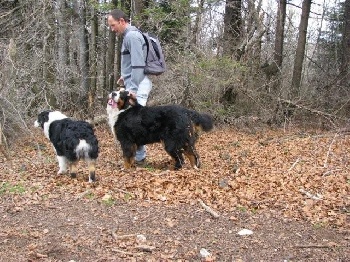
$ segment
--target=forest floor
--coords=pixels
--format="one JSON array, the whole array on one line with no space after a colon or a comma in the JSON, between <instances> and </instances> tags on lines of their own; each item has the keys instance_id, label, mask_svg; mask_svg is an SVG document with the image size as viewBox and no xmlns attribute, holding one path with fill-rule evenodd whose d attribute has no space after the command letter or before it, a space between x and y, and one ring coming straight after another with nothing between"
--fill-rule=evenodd
<instances>
[{"instance_id":1,"label":"forest floor","mask_svg":"<svg viewBox=\"0 0 350 262\"><path fill-rule=\"evenodd\" d=\"M88 171L84 163L79 164L78 178L72 179L67 175L57 175L58 168L52 147L39 129L29 130L27 136L22 135L11 148L10 161L0 154L0 261L214 261L350 261L350 135L331 132L292 130L271 130L243 132L227 128L217 128L211 132L202 135L197 144L197 149L201 157L202 166L200 170L192 170L187 163L181 171L168 171L169 158L160 144L148 145L148 165L129 171L123 170L120 149L116 146L108 127L101 124L96 130L100 148L100 155L97 167L97 182L87 183Z\"/></svg>"}]
</instances>

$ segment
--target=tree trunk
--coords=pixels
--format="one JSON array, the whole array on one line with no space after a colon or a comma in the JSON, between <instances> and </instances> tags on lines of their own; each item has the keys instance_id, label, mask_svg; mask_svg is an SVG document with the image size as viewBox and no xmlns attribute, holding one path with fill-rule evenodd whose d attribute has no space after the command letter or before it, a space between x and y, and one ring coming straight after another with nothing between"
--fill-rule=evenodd
<instances>
[{"instance_id":1,"label":"tree trunk","mask_svg":"<svg viewBox=\"0 0 350 262\"><path fill-rule=\"evenodd\" d=\"M242 23L241 6L241 0L227 0L225 7L224 23L223 46L223 54L232 57L234 57L239 60L240 55L241 55L237 49L238 44L239 46L240 40Z\"/></svg>"},{"instance_id":2,"label":"tree trunk","mask_svg":"<svg viewBox=\"0 0 350 262\"><path fill-rule=\"evenodd\" d=\"M147 19L144 10L146 8L149 6L149 0L148 1L142 0L135 0L134 3L134 5L131 5L132 10L131 11L131 20L133 25L142 30L144 30L144 29L147 24ZM137 16L137 19L135 19L135 16Z\"/></svg>"},{"instance_id":3,"label":"tree trunk","mask_svg":"<svg viewBox=\"0 0 350 262\"><path fill-rule=\"evenodd\" d=\"M198 41L199 36L198 33L200 31L199 29L201 25L200 26L201 20L201 16L203 12L204 4L204 0L199 0L198 7L196 12L196 16L195 21L194 23L192 33L193 31L192 42L192 46L196 46Z\"/></svg>"},{"instance_id":4,"label":"tree trunk","mask_svg":"<svg viewBox=\"0 0 350 262\"><path fill-rule=\"evenodd\" d=\"M134 3L134 1L126 0L120 0L120 4L121 8L128 17L131 18L131 8Z\"/></svg>"},{"instance_id":5,"label":"tree trunk","mask_svg":"<svg viewBox=\"0 0 350 262\"><path fill-rule=\"evenodd\" d=\"M241 59L248 60L253 64L257 61L260 61L260 54L258 50L260 49L261 45L262 38L265 32L265 27L263 23L263 15L259 16L262 0L260 0L255 3L251 2L248 3L247 17L246 19L247 21L244 26L246 32L242 32L240 38L241 39L239 46L235 49L238 51L237 56L237 60L243 60ZM257 65L260 63L256 63Z\"/></svg>"},{"instance_id":6,"label":"tree trunk","mask_svg":"<svg viewBox=\"0 0 350 262\"><path fill-rule=\"evenodd\" d=\"M264 71L266 75L269 80L273 77L277 77L271 83L271 92L272 94L271 99L271 103L275 103L273 100L280 96L281 84L281 73L283 58L283 51L284 31L286 15L286 8L287 0L279 0L277 14L276 31L275 29L276 34L275 38L274 55L273 63L268 66ZM275 109L272 114L272 122L277 124L280 120L281 115L279 111L284 110L284 106L278 101L277 101Z\"/></svg>"},{"instance_id":7,"label":"tree trunk","mask_svg":"<svg viewBox=\"0 0 350 262\"><path fill-rule=\"evenodd\" d=\"M341 74L341 83L344 87L346 86L349 90L350 76L350 0L345 0L344 24L343 32L342 45L343 52L342 53Z\"/></svg>"},{"instance_id":8,"label":"tree trunk","mask_svg":"<svg viewBox=\"0 0 350 262\"><path fill-rule=\"evenodd\" d=\"M44 56L43 63L43 80L47 83L54 85L55 81L56 81L56 77L54 73L55 69L52 62L53 58L51 54L52 50L51 48L54 42L54 26L51 20L52 16L50 15L53 13L52 6L49 2L44 2L44 10L46 10L44 17L46 25L44 31L42 35L43 37L42 44L43 48L42 52ZM49 104L53 108L57 108L58 105L56 96L51 88L45 87L47 93L46 98ZM33 91L36 88L32 88Z\"/></svg>"},{"instance_id":9,"label":"tree trunk","mask_svg":"<svg viewBox=\"0 0 350 262\"><path fill-rule=\"evenodd\" d=\"M115 51L116 39L116 33L110 30L109 31L106 58L106 71L107 87L107 91L108 93L114 90L114 86L116 81L115 78L119 77L120 73L120 49L117 50L117 72L115 72L115 66L114 68L116 49ZM118 0L113 0L112 3L113 8L116 8L118 5Z\"/></svg>"},{"instance_id":10,"label":"tree trunk","mask_svg":"<svg viewBox=\"0 0 350 262\"><path fill-rule=\"evenodd\" d=\"M274 54L273 63L272 63L266 67L263 68L264 73L265 73L268 80L277 75L281 71L283 59L283 48L284 34L284 30L286 15L286 7L287 1L285 0L279 0L277 14L276 30L275 39ZM280 85L279 76L278 77L277 81L273 81L273 83L272 90L277 91L277 90Z\"/></svg>"},{"instance_id":11,"label":"tree trunk","mask_svg":"<svg viewBox=\"0 0 350 262\"><path fill-rule=\"evenodd\" d=\"M77 23L78 27L77 32L77 36L79 43L79 63L80 83L80 87L84 93L78 98L81 99L83 103L83 112L86 116L88 113L88 95L90 90L89 75L89 51L88 36L86 28L86 4L85 0L76 0L74 3L74 8L77 19Z\"/></svg>"},{"instance_id":12,"label":"tree trunk","mask_svg":"<svg viewBox=\"0 0 350 262\"><path fill-rule=\"evenodd\" d=\"M143 12L146 2L146 1L139 0L135 0L134 2L134 6L132 12L131 11L132 15L132 19L135 15L141 15L142 11Z\"/></svg>"},{"instance_id":13,"label":"tree trunk","mask_svg":"<svg viewBox=\"0 0 350 262\"><path fill-rule=\"evenodd\" d=\"M108 39L107 47L106 60L106 75L108 92L113 91L114 87L115 79L117 77L114 71L115 54L116 34L110 30L109 32Z\"/></svg>"},{"instance_id":14,"label":"tree trunk","mask_svg":"<svg viewBox=\"0 0 350 262\"><path fill-rule=\"evenodd\" d=\"M307 30L308 25L308 21L310 13L311 4L311 0L304 0L302 6L302 11L301 18L299 26L298 41L295 57L293 72L292 82L291 87L291 99L296 98L300 96L300 90L302 70L303 63L305 50Z\"/></svg>"},{"instance_id":15,"label":"tree trunk","mask_svg":"<svg viewBox=\"0 0 350 262\"><path fill-rule=\"evenodd\" d=\"M117 67L115 74L115 78L119 78L121 74L121 50L123 38L120 35L117 39L117 61L116 67ZM120 0L120 4L121 8L130 19L131 17L131 8L132 4L131 1L127 0ZM117 1L115 0L115 1L117 5Z\"/></svg>"},{"instance_id":16,"label":"tree trunk","mask_svg":"<svg viewBox=\"0 0 350 262\"><path fill-rule=\"evenodd\" d=\"M100 88L99 91L99 96L102 96L102 98L105 98L107 94L108 90L108 84L107 86L108 80L106 71L107 67L106 61L107 63L106 51L104 50L107 50L107 39L106 41L108 34L108 27L103 24L102 30L100 30L102 39L100 42L99 48L99 52L102 66L100 74L102 77L102 83L99 83ZM105 0L104 0L104 4L106 3Z\"/></svg>"},{"instance_id":17,"label":"tree trunk","mask_svg":"<svg viewBox=\"0 0 350 262\"><path fill-rule=\"evenodd\" d=\"M90 80L89 101L89 118L93 118L95 110L96 91L97 87L97 48L98 26L98 20L97 16L96 11L93 5L91 7L91 36L90 41L91 39L90 50Z\"/></svg>"},{"instance_id":18,"label":"tree trunk","mask_svg":"<svg viewBox=\"0 0 350 262\"><path fill-rule=\"evenodd\" d=\"M274 61L279 70L280 70L282 66L283 54L283 48L284 32L284 28L286 16L286 5L287 1L285 0L279 0L278 8L277 13L276 34L275 40L274 55Z\"/></svg>"},{"instance_id":19,"label":"tree trunk","mask_svg":"<svg viewBox=\"0 0 350 262\"><path fill-rule=\"evenodd\" d=\"M184 85L183 97L180 103L183 106L190 108L194 108L193 97L193 86L192 81L193 69L193 65L190 60L194 58L190 55L192 35L192 32L190 23L188 23L186 33L185 42L184 46L188 47L190 47L186 49L185 56L187 60L189 60L187 63L188 67L184 68L183 73L183 87ZM190 15L190 4L189 2L187 8L185 8L185 16L189 17Z\"/></svg>"},{"instance_id":20,"label":"tree trunk","mask_svg":"<svg viewBox=\"0 0 350 262\"><path fill-rule=\"evenodd\" d=\"M68 57L67 50L68 45L67 44L67 27L66 6L65 8L66 1L64 0L57 0L56 11L56 13L55 11L58 26L57 39L58 53L57 72L57 76L58 84L60 88L64 88L66 85L67 76L66 73Z\"/></svg>"}]
</instances>

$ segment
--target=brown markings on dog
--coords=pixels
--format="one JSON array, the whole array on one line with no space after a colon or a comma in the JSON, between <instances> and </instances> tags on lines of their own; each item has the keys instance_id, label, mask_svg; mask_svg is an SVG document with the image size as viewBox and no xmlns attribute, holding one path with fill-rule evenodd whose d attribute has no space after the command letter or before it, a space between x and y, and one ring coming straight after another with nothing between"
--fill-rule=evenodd
<instances>
[{"instance_id":1,"label":"brown markings on dog","mask_svg":"<svg viewBox=\"0 0 350 262\"><path fill-rule=\"evenodd\" d=\"M124 157L124 168L127 169L134 168L136 166L135 163L135 158L137 147L135 143L132 147L132 156L130 157Z\"/></svg>"},{"instance_id":2,"label":"brown markings on dog","mask_svg":"<svg viewBox=\"0 0 350 262\"><path fill-rule=\"evenodd\" d=\"M70 173L71 178L76 178L77 174L77 162L78 161L69 163L69 167Z\"/></svg>"},{"instance_id":3,"label":"brown markings on dog","mask_svg":"<svg viewBox=\"0 0 350 262\"><path fill-rule=\"evenodd\" d=\"M196 157L192 152L184 151L184 155L189 159L191 167L195 168L196 166L197 168L197 160L196 162L197 158Z\"/></svg>"},{"instance_id":4,"label":"brown markings on dog","mask_svg":"<svg viewBox=\"0 0 350 262\"><path fill-rule=\"evenodd\" d=\"M123 100L119 98L117 102L116 101L117 107L120 111L124 106L124 101Z\"/></svg>"},{"instance_id":5,"label":"brown markings on dog","mask_svg":"<svg viewBox=\"0 0 350 262\"><path fill-rule=\"evenodd\" d=\"M169 170L174 171L175 170L175 166L176 160L175 158L171 157L170 166L169 165Z\"/></svg>"},{"instance_id":6,"label":"brown markings on dog","mask_svg":"<svg viewBox=\"0 0 350 262\"><path fill-rule=\"evenodd\" d=\"M88 164L89 176L89 182L90 180L94 181L95 179L96 162L95 160L91 160L91 162L90 160Z\"/></svg>"},{"instance_id":7,"label":"brown markings on dog","mask_svg":"<svg viewBox=\"0 0 350 262\"><path fill-rule=\"evenodd\" d=\"M124 157L124 167L125 169L129 169L133 167L132 158Z\"/></svg>"}]
</instances>

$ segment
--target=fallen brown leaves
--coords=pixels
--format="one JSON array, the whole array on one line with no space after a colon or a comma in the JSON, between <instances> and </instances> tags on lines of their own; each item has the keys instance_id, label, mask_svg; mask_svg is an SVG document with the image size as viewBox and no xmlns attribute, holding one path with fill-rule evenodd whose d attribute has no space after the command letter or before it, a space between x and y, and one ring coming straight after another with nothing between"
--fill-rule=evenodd
<instances>
[{"instance_id":1,"label":"fallen brown leaves","mask_svg":"<svg viewBox=\"0 0 350 262\"><path fill-rule=\"evenodd\" d=\"M107 127L99 127L96 131L100 147L100 155L96 172L98 180L95 184L87 183L87 170L85 164L80 163L78 178L73 180L68 176L56 176L58 169L52 147L39 130L33 130L32 137L22 139L11 154L12 161L11 165L3 155L0 164L1 174L0 195L15 194L16 202L13 213L25 203L45 203L45 199L64 198L84 198L95 199L110 206L119 201L137 201L144 205L150 205L155 201L167 204L186 203L197 205L199 200L216 212L239 210L258 212L268 209L277 211L284 216L298 220L307 220L313 223L341 227L349 227L350 197L350 174L349 170L350 152L350 136L317 132L309 133L297 131L285 133L279 130L250 134L238 132L232 129L221 129L202 135L197 145L197 149L201 157L202 166L199 171L191 169L187 162L181 171L167 171L169 158L159 144L148 145L148 163L146 167L133 170L123 170L122 166L123 160Z\"/></svg>"}]
</instances>

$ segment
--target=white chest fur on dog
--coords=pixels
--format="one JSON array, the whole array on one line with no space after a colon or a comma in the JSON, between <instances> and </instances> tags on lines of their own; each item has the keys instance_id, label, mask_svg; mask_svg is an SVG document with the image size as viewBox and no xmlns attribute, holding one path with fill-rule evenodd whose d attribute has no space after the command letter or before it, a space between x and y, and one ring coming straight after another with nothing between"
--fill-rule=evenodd
<instances>
[{"instance_id":1,"label":"white chest fur on dog","mask_svg":"<svg viewBox=\"0 0 350 262\"><path fill-rule=\"evenodd\" d=\"M107 107L106 109L108 117L108 123L110 127L115 140L117 140L114 127L118 119L118 117L124 110L119 110L117 106L117 102L119 98L119 92L112 92L110 95L109 93Z\"/></svg>"}]
</instances>

